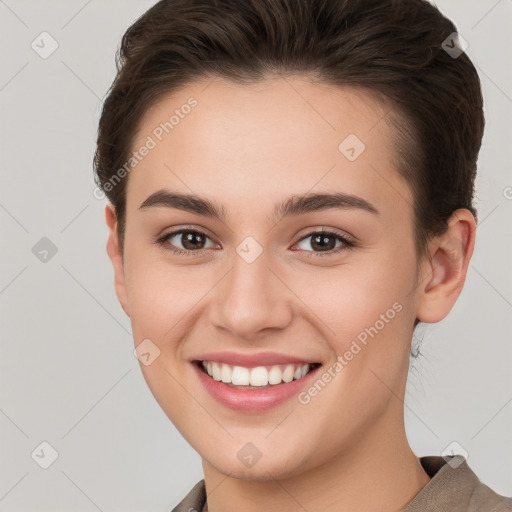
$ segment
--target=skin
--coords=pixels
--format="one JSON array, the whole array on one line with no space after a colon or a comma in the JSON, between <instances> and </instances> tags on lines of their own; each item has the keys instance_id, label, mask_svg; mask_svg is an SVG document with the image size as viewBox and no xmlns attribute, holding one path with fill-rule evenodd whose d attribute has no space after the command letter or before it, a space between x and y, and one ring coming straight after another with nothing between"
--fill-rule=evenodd
<instances>
[{"instance_id":1,"label":"skin","mask_svg":"<svg viewBox=\"0 0 512 512\"><path fill-rule=\"evenodd\" d=\"M160 349L160 355L148 366L141 364L143 375L160 406L202 459L210 512L241 510L294 511L303 508L309 511L395 511L404 508L429 480L405 437L403 404L414 321L438 322L449 313L463 286L474 245L475 221L469 210L459 209L450 218L447 233L432 239L421 259L415 252L411 187L398 175L392 132L384 117L390 107L359 90L309 83L302 76L267 78L258 84L238 85L223 79L195 82L156 103L142 119L133 148L138 148L159 124L193 96L199 103L130 173L127 188L127 210L124 254L120 252L114 208L109 203L104 211L109 232L107 251L114 267L116 294L132 325L135 345L148 338ZM306 405L294 399L261 414L241 413L220 405L202 388L189 359L208 351L277 352L301 356L330 368L358 336L398 301L403 309ZM315 211L274 222L270 218L274 205L294 194L336 191L356 195L375 206L378 215L358 208ZM227 214L225 222L169 207L138 208L150 194L163 188L208 198L223 206ZM160 235L190 226L206 234L200 253L190 257L172 253L168 247L184 248L182 236L167 241L167 248L153 243ZM356 246L326 255L306 237L324 228L352 236ZM356 134L367 148L355 161L349 161L337 148L348 134ZM235 249L249 235L262 247L263 253L249 265ZM262 453L261 459L250 468L241 463L236 453L249 441Z\"/></svg>"}]
</instances>

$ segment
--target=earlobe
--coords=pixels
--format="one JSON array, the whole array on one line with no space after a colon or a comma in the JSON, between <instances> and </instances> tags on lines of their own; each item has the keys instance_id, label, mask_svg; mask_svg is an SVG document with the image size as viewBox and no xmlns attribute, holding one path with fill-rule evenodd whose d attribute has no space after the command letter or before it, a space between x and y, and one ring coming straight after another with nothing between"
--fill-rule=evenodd
<instances>
[{"instance_id":1,"label":"earlobe","mask_svg":"<svg viewBox=\"0 0 512 512\"><path fill-rule=\"evenodd\" d=\"M420 322L433 323L438 322L445 318L454 305L462 290L466 277L470 260L474 250L476 223L473 215L468 209L458 209L448 219L448 228L444 234L434 238L430 241L428 250L430 256L424 265L422 283L420 288L417 317Z\"/></svg>"},{"instance_id":2,"label":"earlobe","mask_svg":"<svg viewBox=\"0 0 512 512\"><path fill-rule=\"evenodd\" d=\"M130 317L127 298L123 256L120 247L117 232L117 218L114 206L110 203L108 203L105 208L105 219L109 232L106 248L107 249L107 253L112 263L114 272L114 281L116 294L121 305L126 314Z\"/></svg>"}]
</instances>

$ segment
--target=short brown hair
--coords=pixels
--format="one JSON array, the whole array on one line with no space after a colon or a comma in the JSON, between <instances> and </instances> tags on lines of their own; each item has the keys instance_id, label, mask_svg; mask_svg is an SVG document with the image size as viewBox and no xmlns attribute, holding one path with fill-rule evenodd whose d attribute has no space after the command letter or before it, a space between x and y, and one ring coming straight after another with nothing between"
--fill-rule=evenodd
<instances>
[{"instance_id":1,"label":"short brown hair","mask_svg":"<svg viewBox=\"0 0 512 512\"><path fill-rule=\"evenodd\" d=\"M114 187L104 186L129 158L134 137L143 115L159 99L196 79L208 77L224 77L241 84L259 81L273 74L301 74L315 77L328 84L361 87L385 99L393 107L386 119L393 128L396 142L397 169L413 190L417 249L421 252L430 236L444 232L447 218L458 208L467 208L477 217L473 202L476 165L484 128L483 101L479 77L473 64L464 52L456 58L443 49L442 43L457 31L455 25L426 0L160 0L131 25L124 35L116 57L117 74L104 103L98 130L97 147L94 159L95 179L117 211L119 242L123 248L126 208L126 178Z\"/></svg>"}]
</instances>

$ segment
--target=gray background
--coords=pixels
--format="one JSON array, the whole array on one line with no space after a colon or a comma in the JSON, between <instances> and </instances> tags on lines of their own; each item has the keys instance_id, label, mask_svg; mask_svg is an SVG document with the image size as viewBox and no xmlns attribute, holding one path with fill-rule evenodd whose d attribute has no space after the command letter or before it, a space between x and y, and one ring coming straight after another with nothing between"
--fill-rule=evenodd
<instances>
[{"instance_id":1,"label":"gray background","mask_svg":"<svg viewBox=\"0 0 512 512\"><path fill-rule=\"evenodd\" d=\"M0 289L1 339L0 374L0 511L130 511L171 509L202 476L199 456L189 447L159 407L147 387L134 354L130 325L115 296L112 269L105 250L107 231L104 221L104 201L93 196L92 160L101 101L115 75L114 54L125 28L155 2L146 0L46 0L0 0L0 42L4 59L0 70L1 150L0 222L2 231ZM467 51L480 72L486 104L487 128L479 161L478 204L480 217L476 250L462 295L446 321L424 328L423 354L412 369L406 400L407 432L417 455L439 454L455 440L469 455L468 462L483 482L503 494L512 495L512 342L512 257L512 177L511 173L512 53L511 38L512 0L444 0L436 3L453 20L469 46ZM35 39L39 52L51 50L51 39L39 35L46 30L59 45L55 53L44 59L30 46ZM41 262L38 252L49 246L48 238L58 251ZM39 465L51 462L51 448L39 445L46 440L59 456L46 470Z\"/></svg>"}]
</instances>

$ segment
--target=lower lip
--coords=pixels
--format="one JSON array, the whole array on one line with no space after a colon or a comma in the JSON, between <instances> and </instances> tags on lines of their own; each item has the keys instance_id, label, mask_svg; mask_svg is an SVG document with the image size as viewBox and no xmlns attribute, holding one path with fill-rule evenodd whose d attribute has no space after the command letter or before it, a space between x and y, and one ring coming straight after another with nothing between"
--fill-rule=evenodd
<instances>
[{"instance_id":1,"label":"lower lip","mask_svg":"<svg viewBox=\"0 0 512 512\"><path fill-rule=\"evenodd\" d=\"M309 382L321 367L320 366L312 370L302 378L286 383L279 384L257 390L240 389L215 380L200 369L197 363L192 363L199 378L202 383L211 396L223 405L235 410L245 412L260 412L268 410L283 403L299 393Z\"/></svg>"}]
</instances>

